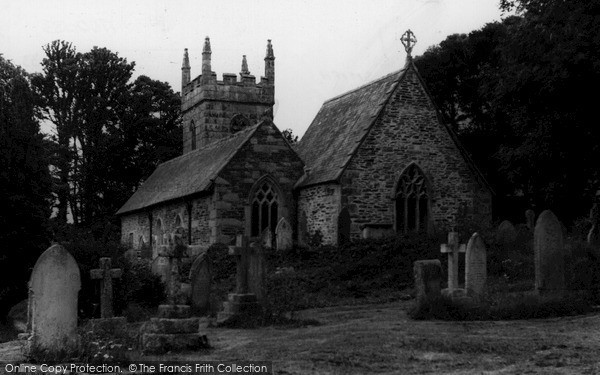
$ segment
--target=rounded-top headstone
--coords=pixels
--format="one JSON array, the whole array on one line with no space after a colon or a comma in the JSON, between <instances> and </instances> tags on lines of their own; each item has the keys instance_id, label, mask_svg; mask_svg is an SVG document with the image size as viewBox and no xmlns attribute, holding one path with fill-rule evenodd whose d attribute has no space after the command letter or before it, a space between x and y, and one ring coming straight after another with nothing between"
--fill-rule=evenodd
<instances>
[{"instance_id":1,"label":"rounded-top headstone","mask_svg":"<svg viewBox=\"0 0 600 375\"><path fill-rule=\"evenodd\" d=\"M487 263L486 248L483 240L478 233L474 233L471 237L468 243L466 252L465 279L465 289L467 290L467 294L477 298L481 298L485 292L485 289L487 277Z\"/></svg>"},{"instance_id":2,"label":"rounded-top headstone","mask_svg":"<svg viewBox=\"0 0 600 375\"><path fill-rule=\"evenodd\" d=\"M541 294L546 293L561 293L564 289L565 285L564 266L564 250L563 235L561 225L558 219L551 210L545 210L540 215L536 223L534 234L535 274L535 287L537 292Z\"/></svg>"},{"instance_id":3,"label":"rounded-top headstone","mask_svg":"<svg viewBox=\"0 0 600 375\"><path fill-rule=\"evenodd\" d=\"M51 353L58 353L71 350L76 344L77 310L78 294L81 285L79 267L71 254L60 245L56 244L47 249L38 259L33 269L30 282L33 301L32 307L32 349L39 349Z\"/></svg>"},{"instance_id":4,"label":"rounded-top headstone","mask_svg":"<svg viewBox=\"0 0 600 375\"><path fill-rule=\"evenodd\" d=\"M497 240L502 244L509 244L515 242L517 237L517 232L513 224L509 220L505 220L500 223L497 229Z\"/></svg>"}]
</instances>

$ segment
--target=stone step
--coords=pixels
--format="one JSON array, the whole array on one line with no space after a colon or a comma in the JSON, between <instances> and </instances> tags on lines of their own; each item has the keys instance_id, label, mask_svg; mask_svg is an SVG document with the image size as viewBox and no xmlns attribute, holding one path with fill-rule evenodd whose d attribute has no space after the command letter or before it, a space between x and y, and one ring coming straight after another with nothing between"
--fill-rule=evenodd
<instances>
[{"instance_id":1,"label":"stone step","mask_svg":"<svg viewBox=\"0 0 600 375\"><path fill-rule=\"evenodd\" d=\"M178 334L146 333L142 335L142 349L144 353L162 354L167 352L171 352L192 350L196 350L210 347L206 336L198 333Z\"/></svg>"},{"instance_id":2,"label":"stone step","mask_svg":"<svg viewBox=\"0 0 600 375\"><path fill-rule=\"evenodd\" d=\"M199 331L200 322L198 318L177 319L157 318L151 318L150 321L145 324L143 331L146 333L162 333L166 334L187 333L198 333Z\"/></svg>"},{"instance_id":3,"label":"stone step","mask_svg":"<svg viewBox=\"0 0 600 375\"><path fill-rule=\"evenodd\" d=\"M158 318L174 319L178 319L189 318L191 315L191 306L187 305L159 305L158 310Z\"/></svg>"}]
</instances>

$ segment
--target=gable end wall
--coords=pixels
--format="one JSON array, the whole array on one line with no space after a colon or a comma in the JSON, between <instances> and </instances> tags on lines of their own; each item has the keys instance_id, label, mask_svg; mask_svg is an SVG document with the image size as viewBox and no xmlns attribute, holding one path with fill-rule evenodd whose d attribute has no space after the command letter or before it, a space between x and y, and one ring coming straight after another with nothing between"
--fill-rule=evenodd
<instances>
[{"instance_id":1,"label":"gable end wall","mask_svg":"<svg viewBox=\"0 0 600 375\"><path fill-rule=\"evenodd\" d=\"M487 222L491 219L491 193L477 181L473 173L443 125L439 123L437 116L415 72L411 68L406 74L347 167L342 176L342 206L348 205L352 221L352 238L360 238L363 224L395 224L395 202L392 198L396 184L402 172L410 163L415 162L428 177L430 185L430 211L435 229L446 230L451 226L455 225L461 205L466 205L468 214L466 219Z\"/></svg>"}]
</instances>

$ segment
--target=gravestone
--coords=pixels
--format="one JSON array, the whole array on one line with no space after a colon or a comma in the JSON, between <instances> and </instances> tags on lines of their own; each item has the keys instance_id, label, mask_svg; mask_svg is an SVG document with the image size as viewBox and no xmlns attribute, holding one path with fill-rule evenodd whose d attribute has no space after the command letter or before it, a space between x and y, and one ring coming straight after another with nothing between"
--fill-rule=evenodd
<instances>
[{"instance_id":1,"label":"gravestone","mask_svg":"<svg viewBox=\"0 0 600 375\"><path fill-rule=\"evenodd\" d=\"M111 258L107 257L104 257L100 259L100 269L92 269L90 272L91 279L100 280L101 290L101 318L111 318L114 316L113 309L113 297L112 278L120 278L122 275L122 269L111 269Z\"/></svg>"},{"instance_id":2,"label":"gravestone","mask_svg":"<svg viewBox=\"0 0 600 375\"><path fill-rule=\"evenodd\" d=\"M223 303L224 309L218 315L218 321L222 323L240 316L248 317L260 314L260 305L256 292L262 293L264 287L261 283L264 270L264 260L261 260L262 256L262 246L254 244L250 245L248 242L248 238L242 235L237 235L235 246L229 246L229 254L234 256L236 260L236 288L235 293L228 294L228 300Z\"/></svg>"},{"instance_id":3,"label":"gravestone","mask_svg":"<svg viewBox=\"0 0 600 375\"><path fill-rule=\"evenodd\" d=\"M198 256L194 261L190 270L189 276L191 287L191 304L193 312L199 314L207 314L210 310L211 271L211 268L209 256L206 252Z\"/></svg>"},{"instance_id":4,"label":"gravestone","mask_svg":"<svg viewBox=\"0 0 600 375\"><path fill-rule=\"evenodd\" d=\"M531 209L527 209L525 212L526 224L527 228L532 232L533 232L535 225L535 212Z\"/></svg>"},{"instance_id":5,"label":"gravestone","mask_svg":"<svg viewBox=\"0 0 600 375\"><path fill-rule=\"evenodd\" d=\"M474 233L468 243L466 253L465 280L465 288L468 296L472 297L477 300L481 299L485 293L486 282L487 278L487 270L486 247L481 237L478 233Z\"/></svg>"},{"instance_id":6,"label":"gravestone","mask_svg":"<svg viewBox=\"0 0 600 375\"><path fill-rule=\"evenodd\" d=\"M171 272L171 266L170 261L168 257L160 254L165 254L168 252L159 249L159 255L153 259L151 265L151 269L153 273L160 276L162 281L166 285L170 285ZM161 244L160 248L164 247Z\"/></svg>"},{"instance_id":7,"label":"gravestone","mask_svg":"<svg viewBox=\"0 0 600 375\"><path fill-rule=\"evenodd\" d=\"M345 207L340 211L338 218L338 223L337 227L338 231L338 245L344 244L350 242L351 224L351 219L349 211L347 206L343 206Z\"/></svg>"},{"instance_id":8,"label":"gravestone","mask_svg":"<svg viewBox=\"0 0 600 375\"><path fill-rule=\"evenodd\" d=\"M440 261L436 259L434 260L422 260L414 262L413 268L415 284L417 309L420 309L429 303L434 302L441 296L442 270Z\"/></svg>"},{"instance_id":9,"label":"gravestone","mask_svg":"<svg viewBox=\"0 0 600 375\"><path fill-rule=\"evenodd\" d=\"M187 285L180 282L180 268L183 258L187 258L188 246L183 244L183 238L179 229L170 237L169 246L159 246L159 255L168 259L170 273L168 287L168 304L158 305L158 318L153 318L141 327L140 331L142 352L147 353L163 354L170 351L195 350L208 347L206 336L199 333L200 328L199 319L190 317L192 310L190 305L186 304L188 297L185 291Z\"/></svg>"},{"instance_id":10,"label":"gravestone","mask_svg":"<svg viewBox=\"0 0 600 375\"><path fill-rule=\"evenodd\" d=\"M562 230L561 225L557 217L549 210L545 210L539 216L535 227L534 236L535 272L535 288L538 294L561 294L564 290L565 286L564 263L564 247Z\"/></svg>"},{"instance_id":11,"label":"gravestone","mask_svg":"<svg viewBox=\"0 0 600 375\"><path fill-rule=\"evenodd\" d=\"M293 246L292 237L292 227L285 218L281 218L276 228L276 237L277 247L276 245L277 250L284 251L291 250Z\"/></svg>"},{"instance_id":12,"label":"gravestone","mask_svg":"<svg viewBox=\"0 0 600 375\"><path fill-rule=\"evenodd\" d=\"M517 237L517 232L513 224L509 220L505 220L500 223L497 229L496 236L497 240L500 244L507 245L515 242Z\"/></svg>"},{"instance_id":13,"label":"gravestone","mask_svg":"<svg viewBox=\"0 0 600 375\"><path fill-rule=\"evenodd\" d=\"M71 254L60 245L56 244L46 250L38 259L33 269L30 282L32 303L31 308L32 328L31 347L32 352L44 352L51 356L64 354L76 348L77 342L77 312L78 294L81 285L79 267Z\"/></svg>"},{"instance_id":14,"label":"gravestone","mask_svg":"<svg viewBox=\"0 0 600 375\"><path fill-rule=\"evenodd\" d=\"M248 260L248 271L247 275L248 281L248 292L255 295L259 304L264 304L266 292L265 288L266 272L266 261L263 247L259 244L254 242L249 245L248 251L249 255Z\"/></svg>"},{"instance_id":15,"label":"gravestone","mask_svg":"<svg viewBox=\"0 0 600 375\"><path fill-rule=\"evenodd\" d=\"M270 229L271 228L266 228L262 233L260 238L262 246L266 248L271 249L273 246L273 235Z\"/></svg>"},{"instance_id":16,"label":"gravestone","mask_svg":"<svg viewBox=\"0 0 600 375\"><path fill-rule=\"evenodd\" d=\"M467 250L464 244L459 244L458 233L456 232L448 232L448 244L441 244L441 253L448 253L448 291L450 295L459 290L458 274L459 258L459 253L463 253Z\"/></svg>"}]
</instances>

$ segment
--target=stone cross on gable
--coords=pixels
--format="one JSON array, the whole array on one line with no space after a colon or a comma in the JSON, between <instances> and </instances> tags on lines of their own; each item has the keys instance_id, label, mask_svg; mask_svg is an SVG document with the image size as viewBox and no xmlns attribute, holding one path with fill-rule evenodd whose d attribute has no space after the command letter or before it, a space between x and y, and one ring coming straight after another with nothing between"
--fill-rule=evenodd
<instances>
[{"instance_id":1,"label":"stone cross on gable","mask_svg":"<svg viewBox=\"0 0 600 375\"><path fill-rule=\"evenodd\" d=\"M101 286L101 318L109 318L113 317L113 308L112 299L113 295L112 286L112 278L120 278L122 275L122 269L111 269L111 258L107 257L102 257L100 260L100 269L91 269L90 274L92 279L99 279Z\"/></svg>"},{"instance_id":2,"label":"stone cross on gable","mask_svg":"<svg viewBox=\"0 0 600 375\"><path fill-rule=\"evenodd\" d=\"M401 41L405 48L406 53L410 56L413 48L417 41L417 40L413 32L409 29L401 36Z\"/></svg>"},{"instance_id":3,"label":"stone cross on gable","mask_svg":"<svg viewBox=\"0 0 600 375\"><path fill-rule=\"evenodd\" d=\"M248 242L248 238L240 234L238 234L236 238L236 246L229 246L229 254L235 256L237 269L236 276L236 294L248 294L248 279L249 253L250 251Z\"/></svg>"},{"instance_id":4,"label":"stone cross on gable","mask_svg":"<svg viewBox=\"0 0 600 375\"><path fill-rule=\"evenodd\" d=\"M458 275L459 253L463 253L467 250L465 244L459 244L458 236L458 232L448 232L448 244L441 244L441 253L448 253L448 290L453 291L459 289Z\"/></svg>"}]
</instances>

